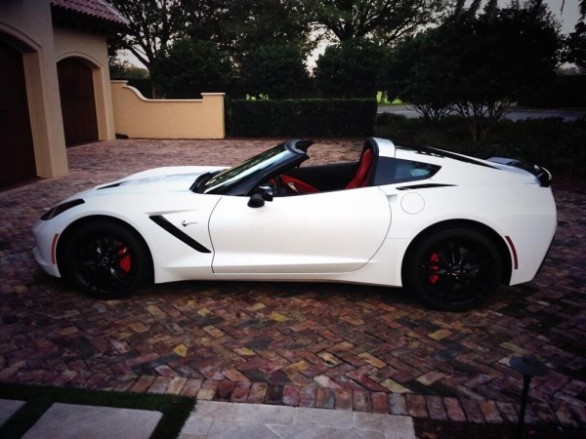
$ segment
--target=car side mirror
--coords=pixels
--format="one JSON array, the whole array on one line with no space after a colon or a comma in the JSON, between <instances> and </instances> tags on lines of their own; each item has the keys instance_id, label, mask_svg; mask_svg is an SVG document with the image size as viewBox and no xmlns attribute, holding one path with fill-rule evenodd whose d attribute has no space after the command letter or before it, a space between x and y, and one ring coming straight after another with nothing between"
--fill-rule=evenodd
<instances>
[{"instance_id":1,"label":"car side mirror","mask_svg":"<svg viewBox=\"0 0 586 439\"><path fill-rule=\"evenodd\" d=\"M273 201L274 196L271 188L262 186L258 188L253 194L250 198L247 205L252 208L259 208L264 206L266 201Z\"/></svg>"}]
</instances>

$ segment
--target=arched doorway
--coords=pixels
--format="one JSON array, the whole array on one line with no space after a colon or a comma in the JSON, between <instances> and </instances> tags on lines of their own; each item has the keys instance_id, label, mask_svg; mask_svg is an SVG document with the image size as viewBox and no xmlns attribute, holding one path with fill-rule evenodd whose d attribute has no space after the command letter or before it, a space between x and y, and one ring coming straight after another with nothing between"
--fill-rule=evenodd
<instances>
[{"instance_id":1,"label":"arched doorway","mask_svg":"<svg viewBox=\"0 0 586 439\"><path fill-rule=\"evenodd\" d=\"M93 80L93 70L85 63L75 58L67 58L57 63L62 111L66 144L68 147L85 143L93 142L98 140L98 133L95 98Z\"/></svg>"},{"instance_id":2,"label":"arched doorway","mask_svg":"<svg viewBox=\"0 0 586 439\"><path fill-rule=\"evenodd\" d=\"M0 189L33 178L37 177L34 149L28 104L23 59L22 53L0 39L0 92Z\"/></svg>"}]
</instances>

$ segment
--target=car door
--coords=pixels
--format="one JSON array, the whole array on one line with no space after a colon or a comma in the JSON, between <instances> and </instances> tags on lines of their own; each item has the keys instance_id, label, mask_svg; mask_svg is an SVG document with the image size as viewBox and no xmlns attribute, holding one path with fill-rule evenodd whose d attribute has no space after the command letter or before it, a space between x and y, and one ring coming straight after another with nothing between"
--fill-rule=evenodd
<instances>
[{"instance_id":1,"label":"car door","mask_svg":"<svg viewBox=\"0 0 586 439\"><path fill-rule=\"evenodd\" d=\"M386 196L377 186L358 189L283 197L275 197L273 201L267 202L262 207L252 208L248 206L249 197L235 196L224 196L213 211L210 221L210 235L214 249L213 270L216 275L225 274L334 273L353 271L364 265L377 251L386 237L391 221L391 210Z\"/></svg>"}]
</instances>

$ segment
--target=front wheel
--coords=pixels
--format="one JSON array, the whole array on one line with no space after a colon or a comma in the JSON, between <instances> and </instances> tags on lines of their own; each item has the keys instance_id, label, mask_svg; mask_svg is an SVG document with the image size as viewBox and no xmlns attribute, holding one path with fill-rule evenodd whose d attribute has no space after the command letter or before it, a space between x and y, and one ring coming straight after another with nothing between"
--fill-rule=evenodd
<instances>
[{"instance_id":1,"label":"front wheel","mask_svg":"<svg viewBox=\"0 0 586 439\"><path fill-rule=\"evenodd\" d=\"M150 268L150 259L148 249L140 237L128 227L120 223L108 220L97 220L81 224L67 236L59 253L60 269L65 279L84 290L89 295L97 298L106 299L120 298L129 295L147 280Z\"/></svg>"},{"instance_id":2,"label":"front wheel","mask_svg":"<svg viewBox=\"0 0 586 439\"><path fill-rule=\"evenodd\" d=\"M431 233L418 240L407 254L404 267L404 282L407 288L414 292L428 305L437 309L449 311L464 311L481 305L489 299L501 283L502 273L502 262L496 246L484 235L476 230L463 228L450 228Z\"/></svg>"}]
</instances>

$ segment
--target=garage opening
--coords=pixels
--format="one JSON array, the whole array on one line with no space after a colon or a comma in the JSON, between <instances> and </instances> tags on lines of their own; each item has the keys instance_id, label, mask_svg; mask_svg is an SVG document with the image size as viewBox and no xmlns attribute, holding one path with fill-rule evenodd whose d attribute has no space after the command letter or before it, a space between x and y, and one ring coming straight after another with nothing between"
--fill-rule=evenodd
<instances>
[{"instance_id":1,"label":"garage opening","mask_svg":"<svg viewBox=\"0 0 586 439\"><path fill-rule=\"evenodd\" d=\"M0 189L37 177L31 125L30 120L22 53L6 43L0 40L0 91Z\"/></svg>"},{"instance_id":2,"label":"garage opening","mask_svg":"<svg viewBox=\"0 0 586 439\"><path fill-rule=\"evenodd\" d=\"M58 62L58 69L59 85L63 118L65 137L67 147L98 141L98 130L92 68L80 60L73 58L69 58Z\"/></svg>"}]
</instances>

